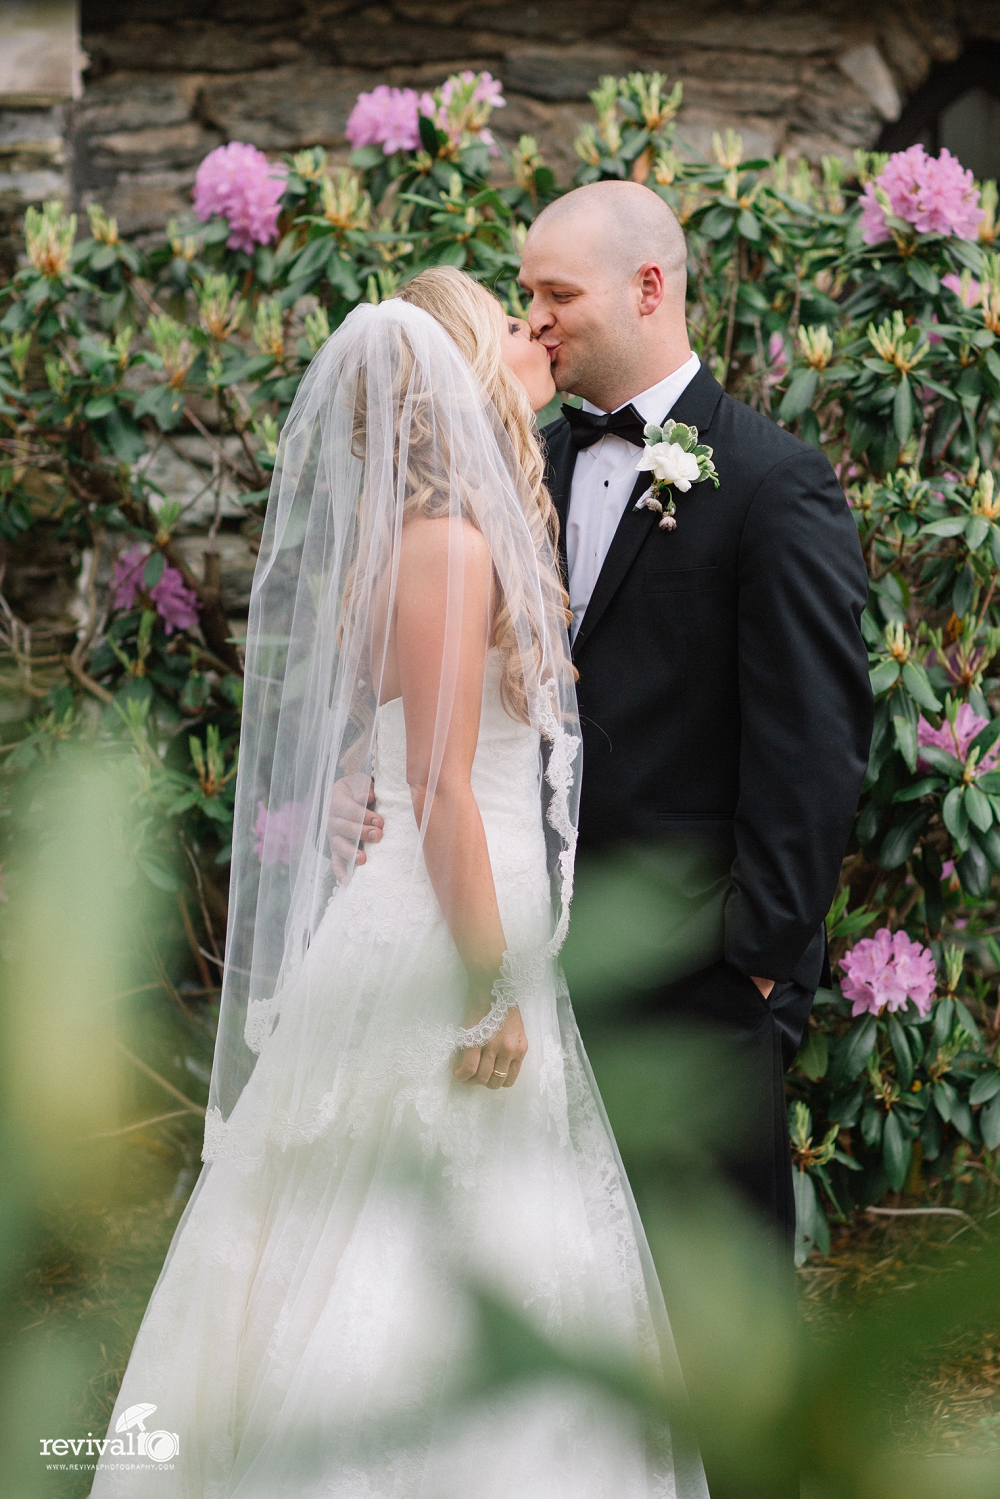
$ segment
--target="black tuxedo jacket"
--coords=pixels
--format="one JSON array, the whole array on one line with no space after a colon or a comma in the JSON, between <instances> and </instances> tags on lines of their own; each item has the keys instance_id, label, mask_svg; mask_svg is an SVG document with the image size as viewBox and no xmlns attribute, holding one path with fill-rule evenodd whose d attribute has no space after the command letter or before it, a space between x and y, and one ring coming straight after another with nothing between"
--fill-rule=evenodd
<instances>
[{"instance_id":1,"label":"black tuxedo jacket","mask_svg":"<svg viewBox=\"0 0 1000 1499\"><path fill-rule=\"evenodd\" d=\"M676 496L677 530L660 530L656 513L632 508L650 480L638 474L574 644L584 752L579 844L583 853L630 841L710 849L718 875L718 919L695 967L724 958L745 973L817 986L825 952L824 919L834 894L867 763L873 712L867 657L859 626L869 584L855 523L826 456L724 392L704 364L668 415L696 427L713 452L721 487L703 482ZM576 452L564 417L544 429L549 484L564 533Z\"/></svg>"}]
</instances>

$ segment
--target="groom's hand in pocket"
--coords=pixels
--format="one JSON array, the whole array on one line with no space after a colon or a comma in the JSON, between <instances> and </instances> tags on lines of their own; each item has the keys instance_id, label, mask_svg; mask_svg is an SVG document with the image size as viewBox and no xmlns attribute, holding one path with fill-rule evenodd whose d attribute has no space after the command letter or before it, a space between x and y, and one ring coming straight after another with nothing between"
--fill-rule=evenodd
<instances>
[{"instance_id":1,"label":"groom's hand in pocket","mask_svg":"<svg viewBox=\"0 0 1000 1499\"><path fill-rule=\"evenodd\" d=\"M333 872L341 885L349 882L355 866L364 864L367 858L362 843L376 843L382 838L383 819L374 809L374 785L369 775L359 772L344 776L335 783L331 794L327 825Z\"/></svg>"}]
</instances>

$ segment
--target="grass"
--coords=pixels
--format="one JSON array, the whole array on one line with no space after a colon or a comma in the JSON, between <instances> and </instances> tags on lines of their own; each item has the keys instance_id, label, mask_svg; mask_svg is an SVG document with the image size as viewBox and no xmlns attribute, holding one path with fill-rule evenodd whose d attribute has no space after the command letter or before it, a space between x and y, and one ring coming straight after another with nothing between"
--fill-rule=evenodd
<instances>
[{"instance_id":1,"label":"grass","mask_svg":"<svg viewBox=\"0 0 1000 1499\"><path fill-rule=\"evenodd\" d=\"M798 1273L800 1314L808 1329L820 1338L833 1337L849 1323L865 1317L866 1310L883 1297L899 1298L958 1267L957 1247L966 1242L973 1249L982 1231L953 1217L860 1217L855 1226L835 1230L829 1256L814 1255ZM1000 1308L993 1328L965 1333L934 1349L927 1361L898 1369L898 1388L891 1403L891 1437L911 1455L981 1457L1000 1456Z\"/></svg>"}]
</instances>

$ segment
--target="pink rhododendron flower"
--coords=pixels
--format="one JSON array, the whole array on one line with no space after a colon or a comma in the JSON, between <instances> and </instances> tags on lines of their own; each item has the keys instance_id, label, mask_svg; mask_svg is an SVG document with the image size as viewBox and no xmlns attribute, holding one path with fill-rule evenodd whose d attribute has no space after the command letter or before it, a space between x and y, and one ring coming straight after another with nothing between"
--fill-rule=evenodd
<instances>
[{"instance_id":1,"label":"pink rhododendron flower","mask_svg":"<svg viewBox=\"0 0 1000 1499\"><path fill-rule=\"evenodd\" d=\"M483 72L477 75L470 70L465 70L458 77L458 82L466 85L475 82L476 86L472 95L472 101L488 104L492 108L505 107L506 102L502 96L502 83L488 72ZM441 88L441 97L445 105L449 104L454 96L457 81L450 77Z\"/></svg>"},{"instance_id":2,"label":"pink rhododendron flower","mask_svg":"<svg viewBox=\"0 0 1000 1499\"><path fill-rule=\"evenodd\" d=\"M495 144L489 131L470 120L471 107L479 105L478 118L484 118L489 109L503 107L502 84L487 72L478 74L466 69L457 80L450 78L441 86L438 100L430 93L379 85L369 93L360 93L347 121L345 133L354 150L372 144L380 144L386 156L398 151L420 150L419 117L422 113L434 122L436 128L447 131L456 143L467 128L493 149ZM462 112L465 123L449 118L449 107L460 83L475 86L468 105Z\"/></svg>"},{"instance_id":3,"label":"pink rhododendron flower","mask_svg":"<svg viewBox=\"0 0 1000 1499\"><path fill-rule=\"evenodd\" d=\"M987 724L987 720L976 714L966 702L958 708L954 730L948 721L944 720L940 729L936 730L920 715L917 728L918 745L932 745L944 750L964 764L967 756L970 743ZM993 746L977 763L973 771L976 776L996 769L1000 758L1000 743ZM933 768L918 755L918 766L925 770Z\"/></svg>"},{"instance_id":4,"label":"pink rhododendron flower","mask_svg":"<svg viewBox=\"0 0 1000 1499\"><path fill-rule=\"evenodd\" d=\"M384 154L389 155L401 150L417 150L420 144L418 121L418 93L410 88L401 89L382 84L369 93L360 93L348 119L344 133L354 149L373 144L382 145Z\"/></svg>"},{"instance_id":5,"label":"pink rhododendron flower","mask_svg":"<svg viewBox=\"0 0 1000 1499\"><path fill-rule=\"evenodd\" d=\"M780 331L775 331L770 336L768 342L768 368L765 378L768 385L776 385L780 383L786 378L788 371L788 360L783 336Z\"/></svg>"},{"instance_id":6,"label":"pink rhododendron flower","mask_svg":"<svg viewBox=\"0 0 1000 1499\"><path fill-rule=\"evenodd\" d=\"M254 852L265 868L279 863L290 865L292 853L303 845L307 832L309 816L309 804L302 802L286 802L277 812L269 813L262 799L258 804L258 814L254 826Z\"/></svg>"},{"instance_id":7,"label":"pink rhododendron flower","mask_svg":"<svg viewBox=\"0 0 1000 1499\"><path fill-rule=\"evenodd\" d=\"M887 1009L890 1013L904 1008L908 1001L912 1001L922 1016L930 1011L936 983L934 959L930 949L910 939L902 929L894 934L884 927L871 938L861 939L839 962L844 975L841 984L843 995L852 1002L852 1016L856 1017L865 1013L878 1014Z\"/></svg>"},{"instance_id":8,"label":"pink rhododendron flower","mask_svg":"<svg viewBox=\"0 0 1000 1499\"><path fill-rule=\"evenodd\" d=\"M198 597L184 582L180 571L167 564L158 583L148 591L148 595L164 623L168 637L176 629L189 629L198 623ZM116 609L127 610L133 608L137 595L142 588L142 573L150 551L139 543L124 549L115 562L113 572L113 604Z\"/></svg>"},{"instance_id":9,"label":"pink rhododendron flower","mask_svg":"<svg viewBox=\"0 0 1000 1499\"><path fill-rule=\"evenodd\" d=\"M467 133L476 137L489 147L492 155L500 154L494 138L484 122L490 110L507 106L502 94L502 83L488 72L476 73L465 69L461 74L448 79L439 89L437 98L429 92L424 92L419 101L420 113L430 118L438 129L446 132L457 146ZM460 85L475 85L470 95L455 98Z\"/></svg>"},{"instance_id":10,"label":"pink rhododendron flower","mask_svg":"<svg viewBox=\"0 0 1000 1499\"><path fill-rule=\"evenodd\" d=\"M169 636L174 629L187 630L198 623L198 603L196 594L184 583L181 573L177 569L166 566L160 580L150 591L150 595L165 626L165 633Z\"/></svg>"},{"instance_id":11,"label":"pink rhododendron flower","mask_svg":"<svg viewBox=\"0 0 1000 1499\"><path fill-rule=\"evenodd\" d=\"M955 273L950 273L942 277L942 284L953 292L967 309L973 308L979 304L981 293L981 283L971 276L967 278L963 288L963 278Z\"/></svg>"},{"instance_id":12,"label":"pink rhododendron flower","mask_svg":"<svg viewBox=\"0 0 1000 1499\"><path fill-rule=\"evenodd\" d=\"M197 217L203 221L219 214L228 221L231 231L227 245L251 253L257 244L267 245L276 237L280 198L284 190L287 167L273 163L253 145L235 142L211 151L199 165L194 184L194 206Z\"/></svg>"},{"instance_id":13,"label":"pink rhododendron flower","mask_svg":"<svg viewBox=\"0 0 1000 1499\"><path fill-rule=\"evenodd\" d=\"M980 195L972 174L945 147L937 158L927 156L923 146L918 144L892 155L879 176L866 184L861 199L863 237L868 244L875 244L890 238L883 210L876 197L876 188L882 188L888 195L892 214L912 224L919 233L931 233L974 240L984 214L979 205Z\"/></svg>"}]
</instances>

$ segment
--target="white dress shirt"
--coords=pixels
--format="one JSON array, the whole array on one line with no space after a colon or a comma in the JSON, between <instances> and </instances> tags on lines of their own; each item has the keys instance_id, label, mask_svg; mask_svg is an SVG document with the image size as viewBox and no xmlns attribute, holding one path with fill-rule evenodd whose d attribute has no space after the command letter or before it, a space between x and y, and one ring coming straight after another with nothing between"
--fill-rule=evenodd
<instances>
[{"instance_id":1,"label":"white dress shirt","mask_svg":"<svg viewBox=\"0 0 1000 1499\"><path fill-rule=\"evenodd\" d=\"M572 616L571 637L575 639L611 543L636 480L640 449L620 436L610 434L578 453L572 479L566 529L566 548ZM700 360L694 352L684 364L660 382L633 398L631 403L644 422L661 424L699 369ZM602 415L599 408L583 401L583 410Z\"/></svg>"}]
</instances>

